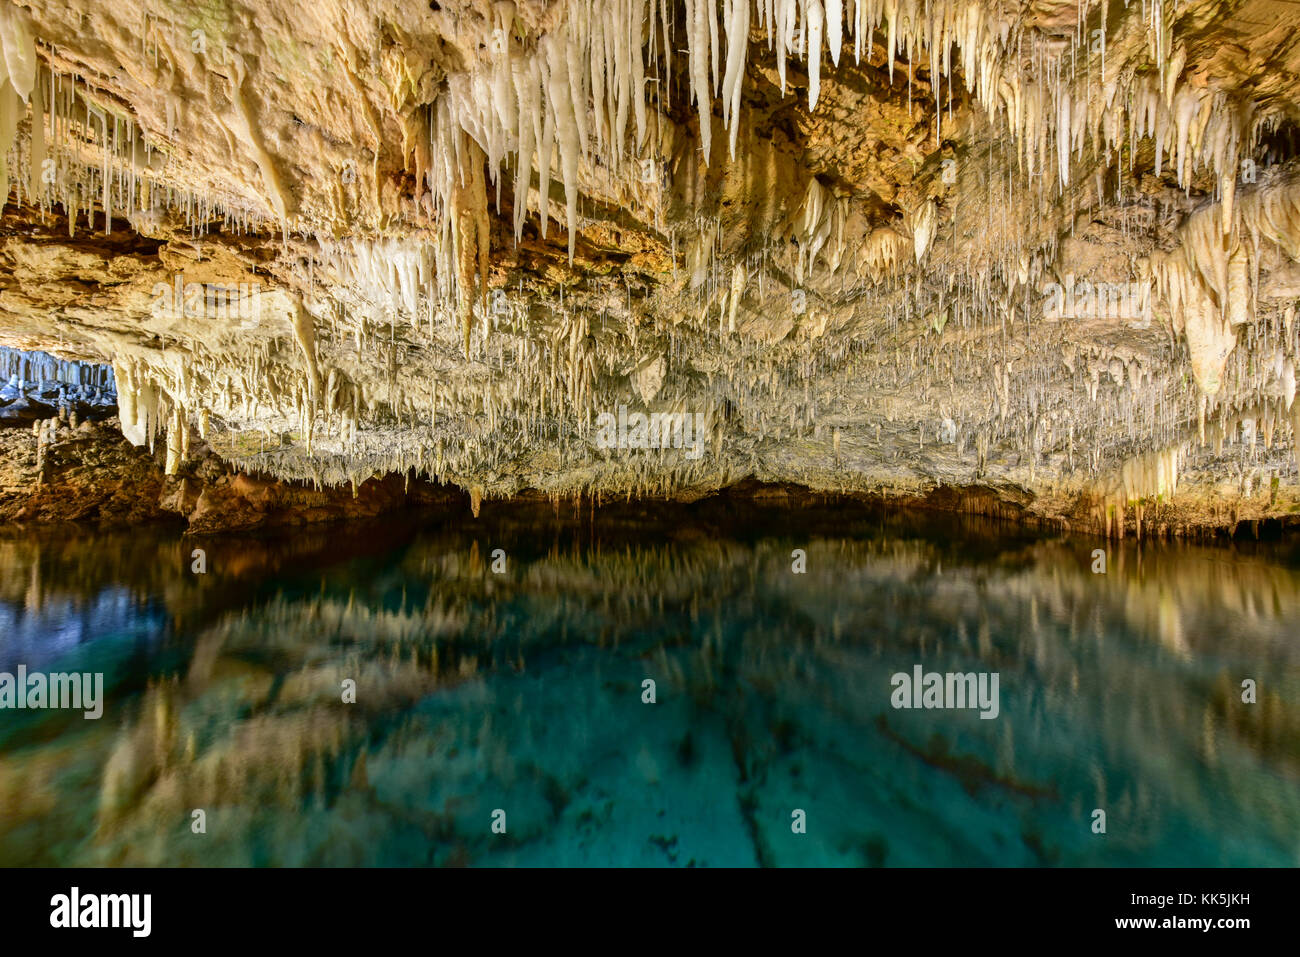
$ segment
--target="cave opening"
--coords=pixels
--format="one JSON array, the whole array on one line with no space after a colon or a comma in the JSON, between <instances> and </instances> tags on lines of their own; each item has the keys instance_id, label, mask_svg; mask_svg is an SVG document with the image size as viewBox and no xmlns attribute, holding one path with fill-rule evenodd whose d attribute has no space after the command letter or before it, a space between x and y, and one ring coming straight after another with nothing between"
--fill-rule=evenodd
<instances>
[{"instance_id":1,"label":"cave opening","mask_svg":"<svg viewBox=\"0 0 1300 957\"><path fill-rule=\"evenodd\" d=\"M55 418L66 423L74 417L81 421L105 419L117 414L117 383L110 364L63 358L45 351L0 347L0 426L29 426L34 422Z\"/></svg>"}]
</instances>

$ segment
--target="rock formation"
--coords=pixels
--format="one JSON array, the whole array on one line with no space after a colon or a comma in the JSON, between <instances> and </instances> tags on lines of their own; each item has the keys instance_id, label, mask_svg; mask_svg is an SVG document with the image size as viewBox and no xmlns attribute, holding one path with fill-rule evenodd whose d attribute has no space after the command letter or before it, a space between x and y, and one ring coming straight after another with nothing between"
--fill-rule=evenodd
<instances>
[{"instance_id":1,"label":"rock formation","mask_svg":"<svg viewBox=\"0 0 1300 957\"><path fill-rule=\"evenodd\" d=\"M390 474L462 486L475 502L532 489L555 496L695 495L748 478L847 492L981 485L1031 495L1047 513L1061 503L1108 531L1131 530L1181 499L1195 509L1283 513L1297 506L1296 301L1300 294L1300 7L1284 0L439 0L426 6L382 0L231 0L186 10L154 0L124 7L81 0L1 1L0 344L112 370L123 436L137 446L165 441L164 472L180 474L195 436L233 468L325 489ZM640 415L703 414L712 442L701 458L663 443L634 450L601 448L594 422L623 405Z\"/></svg>"}]
</instances>

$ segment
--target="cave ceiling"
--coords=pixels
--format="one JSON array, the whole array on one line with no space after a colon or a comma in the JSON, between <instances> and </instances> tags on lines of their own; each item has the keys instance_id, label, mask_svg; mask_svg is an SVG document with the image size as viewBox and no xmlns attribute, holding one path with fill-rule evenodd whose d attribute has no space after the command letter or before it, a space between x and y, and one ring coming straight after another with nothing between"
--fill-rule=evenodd
<instances>
[{"instance_id":1,"label":"cave ceiling","mask_svg":"<svg viewBox=\"0 0 1300 957\"><path fill-rule=\"evenodd\" d=\"M1121 500L1295 479L1297 307L1300 284L1300 1L962 2L955 0L640 0L124 3L2 0L0 122L7 199L0 222L0 344L113 365L123 434L140 445L189 428L238 466L332 486L394 471L431 477L491 496L519 492L691 495L748 477L839 490L990 482L1034 488L1086 488ZM706 450L603 448L600 427L618 409L699 416Z\"/></svg>"}]
</instances>

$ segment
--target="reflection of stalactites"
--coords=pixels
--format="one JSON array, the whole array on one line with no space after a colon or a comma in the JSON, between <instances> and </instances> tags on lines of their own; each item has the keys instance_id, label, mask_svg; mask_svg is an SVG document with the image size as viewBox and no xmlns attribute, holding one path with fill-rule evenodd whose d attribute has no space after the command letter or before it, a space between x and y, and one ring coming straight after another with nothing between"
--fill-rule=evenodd
<instances>
[{"instance_id":1,"label":"reflection of stalactites","mask_svg":"<svg viewBox=\"0 0 1300 957\"><path fill-rule=\"evenodd\" d=\"M179 757L178 712L174 698L177 684L175 679L148 687L140 710L141 720L121 734L102 774L99 804L98 830L101 835L112 831L138 802L138 797Z\"/></svg>"},{"instance_id":2,"label":"reflection of stalactites","mask_svg":"<svg viewBox=\"0 0 1300 957\"><path fill-rule=\"evenodd\" d=\"M1268 762L1284 761L1296 766L1300 749L1300 719L1293 708L1289 708L1283 695L1264 686L1258 688L1258 702L1243 707L1243 689L1236 679L1223 675L1216 682L1211 692L1209 706L1214 716L1237 738Z\"/></svg>"},{"instance_id":3,"label":"reflection of stalactites","mask_svg":"<svg viewBox=\"0 0 1300 957\"><path fill-rule=\"evenodd\" d=\"M1155 630L1161 644L1181 659L1190 660L1192 656L1186 637L1180 604L1175 595L1168 591L1160 591L1155 598Z\"/></svg>"}]
</instances>

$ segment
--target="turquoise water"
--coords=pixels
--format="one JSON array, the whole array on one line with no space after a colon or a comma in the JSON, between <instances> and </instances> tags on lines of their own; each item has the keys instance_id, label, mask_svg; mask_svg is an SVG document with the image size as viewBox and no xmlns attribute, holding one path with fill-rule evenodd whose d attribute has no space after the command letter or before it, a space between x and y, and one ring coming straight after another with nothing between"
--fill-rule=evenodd
<instances>
[{"instance_id":1,"label":"turquoise water","mask_svg":"<svg viewBox=\"0 0 1300 957\"><path fill-rule=\"evenodd\" d=\"M168 528L109 537L86 533L0 538L0 670L103 671L104 718L63 711L0 711L0 865L1220 866L1300 864L1300 569L1295 546L1111 547L1106 574L1091 573L1093 542L1038 537L944 517L902 515L871 508L767 508L723 499L690 506L579 509L485 504L481 518L406 515L371 525L311 529L275 538L191 540ZM892 675L923 671L999 674L999 715L987 720L971 709L894 709ZM191 572L193 548L206 550L207 574ZM1257 682L1256 703L1241 702L1244 679ZM804 551L806 572L792 571L794 549ZM1105 811L1105 833L1094 833L1095 810ZM355 682L355 702L344 702L344 681Z\"/></svg>"}]
</instances>

